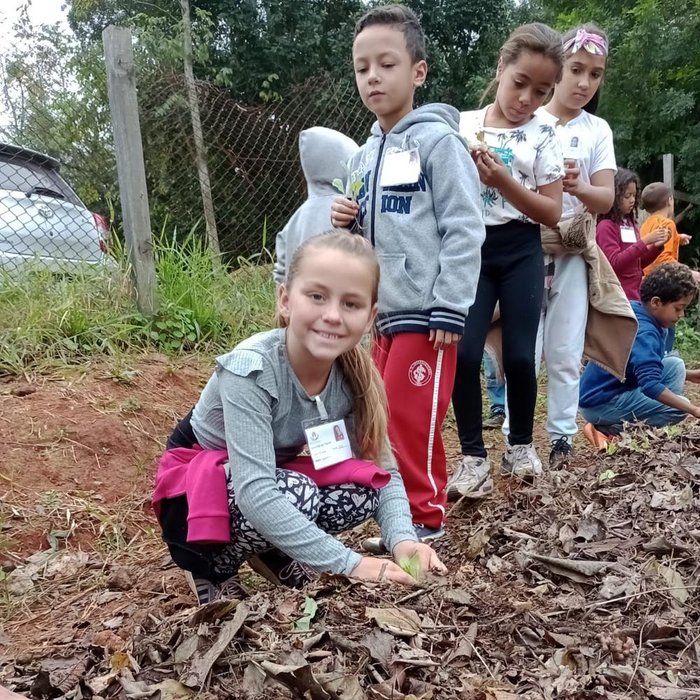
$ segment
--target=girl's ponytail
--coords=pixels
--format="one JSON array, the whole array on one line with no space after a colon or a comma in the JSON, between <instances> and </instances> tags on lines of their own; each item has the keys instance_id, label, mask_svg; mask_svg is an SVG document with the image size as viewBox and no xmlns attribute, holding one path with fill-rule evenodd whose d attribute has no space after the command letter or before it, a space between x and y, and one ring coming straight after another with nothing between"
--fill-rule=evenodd
<instances>
[{"instance_id":1,"label":"girl's ponytail","mask_svg":"<svg viewBox=\"0 0 700 700\"><path fill-rule=\"evenodd\" d=\"M383 383L378 371L367 350L358 344L351 350L338 357L344 375L351 386L354 399L354 426L361 457L378 463L387 444L388 424L387 399Z\"/></svg>"}]
</instances>

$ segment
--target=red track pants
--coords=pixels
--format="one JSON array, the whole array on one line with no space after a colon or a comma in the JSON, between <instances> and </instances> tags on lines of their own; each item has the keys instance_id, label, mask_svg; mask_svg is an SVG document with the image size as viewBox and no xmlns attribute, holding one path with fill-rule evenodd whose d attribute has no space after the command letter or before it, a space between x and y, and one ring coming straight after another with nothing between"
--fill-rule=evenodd
<instances>
[{"instance_id":1,"label":"red track pants","mask_svg":"<svg viewBox=\"0 0 700 700\"><path fill-rule=\"evenodd\" d=\"M386 387L389 413L389 436L408 495L414 524L437 529L444 524L446 500L445 488L447 479L446 460L441 429L451 398L456 368L457 346L453 345L441 350L434 350L427 334L417 333L401 333L390 336L379 336L374 343L372 354Z\"/></svg>"}]
</instances>

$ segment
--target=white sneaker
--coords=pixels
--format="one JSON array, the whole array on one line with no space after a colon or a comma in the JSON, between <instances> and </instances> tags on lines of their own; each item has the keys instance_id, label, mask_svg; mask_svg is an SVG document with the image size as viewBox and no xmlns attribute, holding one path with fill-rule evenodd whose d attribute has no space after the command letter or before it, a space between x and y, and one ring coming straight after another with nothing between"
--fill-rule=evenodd
<instances>
[{"instance_id":1,"label":"white sneaker","mask_svg":"<svg viewBox=\"0 0 700 700\"><path fill-rule=\"evenodd\" d=\"M446 491L448 499L458 499L464 496L469 497L480 497L493 490L493 482L490 475L491 466L487 458L466 455L462 460L448 480Z\"/></svg>"},{"instance_id":2,"label":"white sneaker","mask_svg":"<svg viewBox=\"0 0 700 700\"><path fill-rule=\"evenodd\" d=\"M541 475L543 470L542 464L538 456L533 443L525 445L507 445L502 462L502 468L504 476L528 477Z\"/></svg>"}]
</instances>

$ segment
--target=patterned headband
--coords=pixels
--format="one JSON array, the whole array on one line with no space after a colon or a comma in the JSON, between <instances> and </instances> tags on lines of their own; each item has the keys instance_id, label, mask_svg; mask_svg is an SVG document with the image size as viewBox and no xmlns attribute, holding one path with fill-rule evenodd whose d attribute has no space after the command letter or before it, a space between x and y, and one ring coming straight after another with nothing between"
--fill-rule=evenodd
<instances>
[{"instance_id":1,"label":"patterned headband","mask_svg":"<svg viewBox=\"0 0 700 700\"><path fill-rule=\"evenodd\" d=\"M564 53L575 53L582 49L593 55L599 55L608 56L608 41L603 37L594 33L590 33L583 29L579 29L574 37L564 42L563 47Z\"/></svg>"}]
</instances>

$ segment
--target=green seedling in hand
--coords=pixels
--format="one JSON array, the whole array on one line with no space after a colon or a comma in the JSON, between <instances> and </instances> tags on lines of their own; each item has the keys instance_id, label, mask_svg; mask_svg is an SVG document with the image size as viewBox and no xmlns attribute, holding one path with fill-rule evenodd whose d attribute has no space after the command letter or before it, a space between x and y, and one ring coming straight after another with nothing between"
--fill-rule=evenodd
<instances>
[{"instance_id":1,"label":"green seedling in hand","mask_svg":"<svg viewBox=\"0 0 700 700\"><path fill-rule=\"evenodd\" d=\"M353 201L357 201L357 198L363 186L362 180L356 179L350 182L347 188L340 178L335 178L332 182L332 186L343 195L349 198Z\"/></svg>"},{"instance_id":2,"label":"green seedling in hand","mask_svg":"<svg viewBox=\"0 0 700 700\"><path fill-rule=\"evenodd\" d=\"M421 580L423 574L419 556L417 552L409 557L402 557L398 562L400 567L417 581Z\"/></svg>"}]
</instances>

